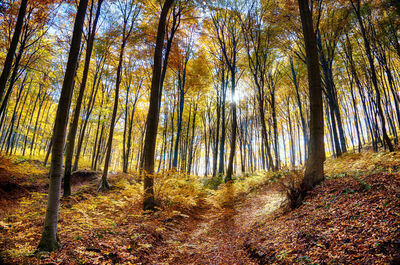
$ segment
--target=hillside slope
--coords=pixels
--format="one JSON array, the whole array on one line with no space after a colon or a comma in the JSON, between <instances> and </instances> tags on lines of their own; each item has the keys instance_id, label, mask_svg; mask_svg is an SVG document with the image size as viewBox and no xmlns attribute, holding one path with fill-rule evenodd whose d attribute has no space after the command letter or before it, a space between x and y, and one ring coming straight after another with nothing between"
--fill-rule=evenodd
<instances>
[{"instance_id":1,"label":"hillside slope","mask_svg":"<svg viewBox=\"0 0 400 265\"><path fill-rule=\"evenodd\" d=\"M247 238L246 249L262 264L396 264L400 264L400 175L399 171L400 163L400 155L396 153L364 154L347 154L339 159L331 159L327 161L326 166L327 180L313 191L305 200L302 206L283 215L276 215L259 221Z\"/></svg>"}]
</instances>

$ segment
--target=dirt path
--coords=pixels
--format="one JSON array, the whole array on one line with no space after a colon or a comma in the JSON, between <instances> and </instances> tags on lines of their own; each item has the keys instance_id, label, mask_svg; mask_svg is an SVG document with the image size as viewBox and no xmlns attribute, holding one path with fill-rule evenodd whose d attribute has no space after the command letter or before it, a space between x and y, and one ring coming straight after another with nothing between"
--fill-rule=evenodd
<instances>
[{"instance_id":1,"label":"dirt path","mask_svg":"<svg viewBox=\"0 0 400 265\"><path fill-rule=\"evenodd\" d=\"M284 201L280 193L269 187L264 187L250 197L240 203L229 203L221 210L210 209L198 214L198 218L192 220L184 227L179 231L175 231L169 240L167 246L159 249L155 254L158 258L158 264L258 264L244 248L246 235L248 231L257 220L261 217L269 214L280 207Z\"/></svg>"}]
</instances>

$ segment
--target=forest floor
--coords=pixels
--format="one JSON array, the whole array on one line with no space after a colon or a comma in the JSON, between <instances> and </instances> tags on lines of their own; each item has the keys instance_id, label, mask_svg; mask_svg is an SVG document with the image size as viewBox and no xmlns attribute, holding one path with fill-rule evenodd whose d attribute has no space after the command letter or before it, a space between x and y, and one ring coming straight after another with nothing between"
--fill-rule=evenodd
<instances>
[{"instance_id":1,"label":"forest floor","mask_svg":"<svg viewBox=\"0 0 400 265\"><path fill-rule=\"evenodd\" d=\"M283 191L284 183L290 183L288 176L295 177L302 174L283 173L238 179L233 185L222 185L215 191L192 181L186 176L167 176L164 181L158 181L160 188L155 190L159 198L160 210L152 214L144 214L140 208L141 195L140 184L130 175L117 174L109 177L114 188L106 193L96 193L98 180L94 172L80 171L73 176L73 196L61 201L59 232L62 248L52 253L35 252L40 236L46 204L47 178L47 169L42 167L39 162L0 158L0 264L400 264L400 153L376 153L366 152L361 154L346 154L339 159L328 159L325 165L327 180L308 195L301 206L294 210L288 209Z\"/></svg>"}]
</instances>

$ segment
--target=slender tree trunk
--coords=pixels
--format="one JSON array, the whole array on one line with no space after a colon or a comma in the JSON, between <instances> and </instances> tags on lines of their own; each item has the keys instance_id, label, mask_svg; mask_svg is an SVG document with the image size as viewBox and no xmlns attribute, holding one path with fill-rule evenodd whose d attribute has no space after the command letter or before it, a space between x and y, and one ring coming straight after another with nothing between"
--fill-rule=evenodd
<instances>
[{"instance_id":1,"label":"slender tree trunk","mask_svg":"<svg viewBox=\"0 0 400 265\"><path fill-rule=\"evenodd\" d=\"M10 153L9 152L13 135L14 126L17 112L18 104L20 100L23 91L25 80L26 82L26 74L25 77L22 83L16 100L12 116L11 121L9 136L8 135L7 144L6 153L9 154L7 153L11 154L12 153L12 149Z\"/></svg>"},{"instance_id":2,"label":"slender tree trunk","mask_svg":"<svg viewBox=\"0 0 400 265\"><path fill-rule=\"evenodd\" d=\"M33 106L33 109L31 114L29 123L27 131L24 138L23 152L22 154L24 157L25 153L26 147L29 135L32 122L34 115L35 110L37 105L37 103L40 97L41 93L41 86L39 86L39 91L37 96L36 97L35 102Z\"/></svg>"},{"instance_id":3,"label":"slender tree trunk","mask_svg":"<svg viewBox=\"0 0 400 265\"><path fill-rule=\"evenodd\" d=\"M126 90L125 105L125 109L124 113L125 115L124 122L123 141L123 152L122 156L123 160L123 173L127 173L128 161L128 157L126 157L126 148L127 136L128 122L129 104L129 95L130 85L129 83Z\"/></svg>"},{"instance_id":4,"label":"slender tree trunk","mask_svg":"<svg viewBox=\"0 0 400 265\"><path fill-rule=\"evenodd\" d=\"M361 152L362 144L360 135L359 120L358 115L357 106L354 93L353 84L352 80L351 79L350 84L351 96L353 105L354 113L354 120L357 134L358 144L358 152Z\"/></svg>"},{"instance_id":5,"label":"slender tree trunk","mask_svg":"<svg viewBox=\"0 0 400 265\"><path fill-rule=\"evenodd\" d=\"M192 170L192 165L194 154L194 145L195 131L196 127L195 125L196 121L197 107L197 103L195 103L193 116L192 129L192 136L190 141L189 152L188 165L187 170L187 174L190 174Z\"/></svg>"},{"instance_id":6,"label":"slender tree trunk","mask_svg":"<svg viewBox=\"0 0 400 265\"><path fill-rule=\"evenodd\" d=\"M1 115L5 116L6 114L6 108L13 89L14 85L18 78L18 71L20 62L22 58L23 53L25 49L25 39L26 41L25 37L21 44L14 64L14 68L11 76L8 89L3 99L2 103L0 107L0 117Z\"/></svg>"},{"instance_id":7,"label":"slender tree trunk","mask_svg":"<svg viewBox=\"0 0 400 265\"><path fill-rule=\"evenodd\" d=\"M376 96L376 100L377 112L379 116L381 124L381 128L384 142L385 142L390 152L394 152L394 148L388 135L386 129L386 125L385 118L382 107L381 102L381 97L377 79L375 66L374 61L371 50L370 43L365 30L363 20L361 16L360 5L360 0L356 0L356 7L352 1L351 1L359 24L361 33L364 41L364 46L370 67L370 72L372 81L375 91Z\"/></svg>"},{"instance_id":8,"label":"slender tree trunk","mask_svg":"<svg viewBox=\"0 0 400 265\"><path fill-rule=\"evenodd\" d=\"M178 71L178 80L180 96L179 103L179 112L177 130L177 135L175 140L174 155L172 166L172 168L176 169L178 162L178 146L180 139L182 128L182 121L184 106L185 97L184 95L185 79L185 75L186 69L184 68L182 76L181 78L180 71Z\"/></svg>"},{"instance_id":9,"label":"slender tree trunk","mask_svg":"<svg viewBox=\"0 0 400 265\"><path fill-rule=\"evenodd\" d=\"M22 29L24 19L27 7L27 4L28 0L22 0L21 3L13 35L9 49L8 49L1 76L0 77L0 101L3 96L8 78L11 71L13 61L14 57L20 37Z\"/></svg>"},{"instance_id":10,"label":"slender tree trunk","mask_svg":"<svg viewBox=\"0 0 400 265\"><path fill-rule=\"evenodd\" d=\"M169 115L167 108L166 108L164 116L164 123L162 135L163 139L162 137L161 155L161 158L158 167L157 172L158 172L162 169L160 168L164 168L165 159L167 146L167 138L168 120L168 113Z\"/></svg>"},{"instance_id":11,"label":"slender tree trunk","mask_svg":"<svg viewBox=\"0 0 400 265\"><path fill-rule=\"evenodd\" d=\"M289 131L290 151L290 158L291 166L294 167L295 165L295 149L294 144L293 129L291 117L290 108L290 101L288 98L287 106Z\"/></svg>"},{"instance_id":12,"label":"slender tree trunk","mask_svg":"<svg viewBox=\"0 0 400 265\"><path fill-rule=\"evenodd\" d=\"M144 178L144 191L143 210L154 210L155 205L154 198L153 180L155 151L159 116L159 107L161 78L162 58L163 45L166 25L166 20L169 10L175 0L165 0L160 16L157 32L156 47L155 45L153 70L151 88L149 109L146 124L146 130L143 154L143 170L145 175Z\"/></svg>"},{"instance_id":13,"label":"slender tree trunk","mask_svg":"<svg viewBox=\"0 0 400 265\"><path fill-rule=\"evenodd\" d=\"M136 95L135 100L133 104L130 119L128 133L127 139L126 156L126 160L125 170L124 172L127 173L129 165L129 158L131 153L132 139L133 120L135 112L137 100L138 100L138 95ZM138 91L137 93L139 93Z\"/></svg>"},{"instance_id":14,"label":"slender tree trunk","mask_svg":"<svg viewBox=\"0 0 400 265\"><path fill-rule=\"evenodd\" d=\"M290 58L291 72L292 72L293 82L295 87L296 93L296 97L299 109L300 118L302 126L303 137L304 147L304 153L307 154L308 138L307 128L305 120L303 113L302 107L302 103L300 97L299 89L297 81L297 75L295 71L292 58ZM307 158L308 157L304 158L307 159Z\"/></svg>"},{"instance_id":15,"label":"slender tree trunk","mask_svg":"<svg viewBox=\"0 0 400 265\"><path fill-rule=\"evenodd\" d=\"M224 171L224 164L225 146L226 126L226 105L225 107L226 99L226 91L227 89L225 81L225 72L226 71L222 70L222 101L220 106L221 108L221 136L220 141L219 162L219 168L218 173L223 175Z\"/></svg>"},{"instance_id":16,"label":"slender tree trunk","mask_svg":"<svg viewBox=\"0 0 400 265\"><path fill-rule=\"evenodd\" d=\"M103 0L98 0L98 4L93 24L89 23L88 37L87 44L84 67L78 97L76 103L73 117L71 122L69 128L66 147L65 166L64 175L64 192L63 196L66 197L70 196L71 192L71 175L72 171L71 169L77 131L83 98L86 86L89 70L95 35L98 20L100 13L101 7ZM94 1L92 1L90 11L92 13L93 9ZM91 14L90 15L90 21L91 19Z\"/></svg>"},{"instance_id":17,"label":"slender tree trunk","mask_svg":"<svg viewBox=\"0 0 400 265\"><path fill-rule=\"evenodd\" d=\"M324 125L323 112L322 93L321 76L318 55L318 50L315 32L314 33L312 14L309 7L309 0L298 0L299 7L302 26L305 45L309 88L310 112L310 138L308 152L308 159L306 165L305 174L301 186L303 194L309 190L310 190L324 179L323 164L325 159L324 142Z\"/></svg>"},{"instance_id":18,"label":"slender tree trunk","mask_svg":"<svg viewBox=\"0 0 400 265\"><path fill-rule=\"evenodd\" d=\"M221 101L220 96L217 89L217 107L216 105L217 111L217 118L216 123L214 143L215 143L213 158L213 177L215 177L217 173L218 157L218 151L219 137L220 125L221 109L220 104L221 106Z\"/></svg>"},{"instance_id":19,"label":"slender tree trunk","mask_svg":"<svg viewBox=\"0 0 400 265\"><path fill-rule=\"evenodd\" d=\"M105 162L103 170L102 178L100 183L99 190L104 189L106 190L110 188L107 179L108 172L109 166L111 160L112 144L115 124L117 115L119 98L119 90L121 81L122 67L124 52L127 39L124 31L123 38L124 38L121 45L119 57L119 63L117 69L116 87L115 91L114 100L114 104L111 121L109 134L107 143L106 148Z\"/></svg>"},{"instance_id":20,"label":"slender tree trunk","mask_svg":"<svg viewBox=\"0 0 400 265\"><path fill-rule=\"evenodd\" d=\"M274 139L274 143L275 163L275 167L273 167L274 170L278 170L280 166L280 160L279 155L280 157L279 151L278 132L277 118L276 111L275 88L273 83L272 76L270 81L271 83L270 87L271 91L271 101L272 119L273 127Z\"/></svg>"},{"instance_id":21,"label":"slender tree trunk","mask_svg":"<svg viewBox=\"0 0 400 265\"><path fill-rule=\"evenodd\" d=\"M27 92L26 90L25 96L23 102L19 111L18 119L16 129L14 130L18 131L20 125L20 121L24 112L25 104L27 100L31 86L32 81L31 79ZM18 147L19 138L20 138L22 134L20 133L19 132L18 137L13 137L12 139L11 146L11 150L10 152L11 154L13 149L14 147L15 142ZM15 148L14 154L16 154L17 148ZM27 116L28 115L25 115L24 120L25 121ZM25 124L24 121L23 124Z\"/></svg>"},{"instance_id":22,"label":"slender tree trunk","mask_svg":"<svg viewBox=\"0 0 400 265\"><path fill-rule=\"evenodd\" d=\"M167 168L171 169L172 167L173 156L174 138L174 119L176 104L176 97L174 97L173 110L172 109L171 124L171 135L169 151L169 167Z\"/></svg>"},{"instance_id":23,"label":"slender tree trunk","mask_svg":"<svg viewBox=\"0 0 400 265\"><path fill-rule=\"evenodd\" d=\"M231 70L231 94L232 100L231 98L232 110L232 122L231 135L230 152L227 170L226 175L225 182L228 182L232 180L233 171L233 167L235 155L236 148L237 128L237 112L235 98L236 75L236 49L234 52L233 64Z\"/></svg>"},{"instance_id":24,"label":"slender tree trunk","mask_svg":"<svg viewBox=\"0 0 400 265\"><path fill-rule=\"evenodd\" d=\"M62 88L57 110L53 135L53 148L50 172L50 180L48 201L42 236L38 248L41 250L52 251L60 247L57 238L57 228L59 207L61 187L62 163L64 144L71 100L73 92L73 84L80 48L82 32L88 0L80 0L75 20L74 27L70 49Z\"/></svg>"},{"instance_id":25,"label":"slender tree trunk","mask_svg":"<svg viewBox=\"0 0 400 265\"><path fill-rule=\"evenodd\" d=\"M38 108L40 109L38 110L35 124L33 132L33 135L31 143L30 156L32 156L34 148L34 146L36 138L37 131L39 119L41 112L42 108ZM44 94L42 100L39 100L39 104L41 107L46 98L46 94Z\"/></svg>"}]
</instances>

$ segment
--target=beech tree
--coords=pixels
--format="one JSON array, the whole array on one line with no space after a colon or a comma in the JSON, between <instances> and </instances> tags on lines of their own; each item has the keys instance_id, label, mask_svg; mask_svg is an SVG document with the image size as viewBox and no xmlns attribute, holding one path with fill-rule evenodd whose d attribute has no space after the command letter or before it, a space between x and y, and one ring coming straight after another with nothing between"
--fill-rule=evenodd
<instances>
[{"instance_id":1,"label":"beech tree","mask_svg":"<svg viewBox=\"0 0 400 265\"><path fill-rule=\"evenodd\" d=\"M65 198L71 194L71 173L72 161L75 143L75 140L78 127L78 122L79 120L81 107L88 77L89 70L91 58L97 26L98 21L100 14L103 0L98 0L97 5L96 12L93 18L94 8L94 1L92 1L89 12L89 18L87 40L87 44L84 67L83 73L78 96L73 114L73 118L70 125L66 147L65 167L64 174L64 194Z\"/></svg>"},{"instance_id":2,"label":"beech tree","mask_svg":"<svg viewBox=\"0 0 400 265\"><path fill-rule=\"evenodd\" d=\"M7 54L3 68L0 78L0 98L1 100L5 91L6 84L10 74L14 57L17 47L21 33L25 15L27 7L27 4L28 0L22 0L21 3L20 7L16 24L14 30L13 36Z\"/></svg>"},{"instance_id":3,"label":"beech tree","mask_svg":"<svg viewBox=\"0 0 400 265\"><path fill-rule=\"evenodd\" d=\"M146 129L143 153L142 168L144 176L144 191L143 210L154 210L155 205L154 198L154 181L153 177L154 171L154 163L156 142L159 118L160 99L160 95L162 60L162 54L165 34L166 20L169 11L175 0L165 0L161 12L158 25L157 32L156 45L154 51L154 59L151 86L149 108L146 123Z\"/></svg>"},{"instance_id":4,"label":"beech tree","mask_svg":"<svg viewBox=\"0 0 400 265\"><path fill-rule=\"evenodd\" d=\"M303 194L312 189L315 185L320 183L324 178L323 163L325 159L324 140L324 124L322 98L322 90L320 66L319 62L317 41L316 37L316 33L314 29L312 13L310 7L310 2L307 0L298 0L298 4L302 27L305 46L308 75L309 96L310 106L310 137L308 149L308 158L306 164L304 178L301 184L301 191Z\"/></svg>"},{"instance_id":5,"label":"beech tree","mask_svg":"<svg viewBox=\"0 0 400 265\"><path fill-rule=\"evenodd\" d=\"M61 188L62 163L66 132L67 123L69 115L69 111L73 90L73 85L79 53L84 22L86 11L88 4L88 0L81 0L79 3L76 15L70 49L62 88L57 110L53 133L53 139L52 156L50 170L50 180L48 200L45 220L42 235L37 249L48 251L52 251L60 247L57 235L57 229L59 209Z\"/></svg>"},{"instance_id":6,"label":"beech tree","mask_svg":"<svg viewBox=\"0 0 400 265\"><path fill-rule=\"evenodd\" d=\"M230 79L231 97L231 106L232 116L231 127L230 152L225 180L227 182L232 180L234 159L235 155L237 136L237 105L235 95L235 90L237 82L237 71L238 55L241 48L241 35L240 18L238 14L239 10L237 10L239 7L237 2L233 2L232 6L225 6L226 10L219 10L218 6L212 15L212 20L221 53L225 64L229 70L231 81ZM226 4L225 2L216 4Z\"/></svg>"},{"instance_id":7,"label":"beech tree","mask_svg":"<svg viewBox=\"0 0 400 265\"><path fill-rule=\"evenodd\" d=\"M118 62L115 92L114 99L114 105L111 120L109 135L107 142L104 167L101 181L98 189L109 189L109 185L107 179L109 165L111 157L113 137L115 124L116 122L118 106L119 98L119 93L121 80L122 70L125 49L129 38L134 30L135 22L140 11L139 7L131 0L126 1L128 2L122 1L119 2L119 6L123 19L122 37L120 49L119 54L119 58Z\"/></svg>"}]
</instances>

